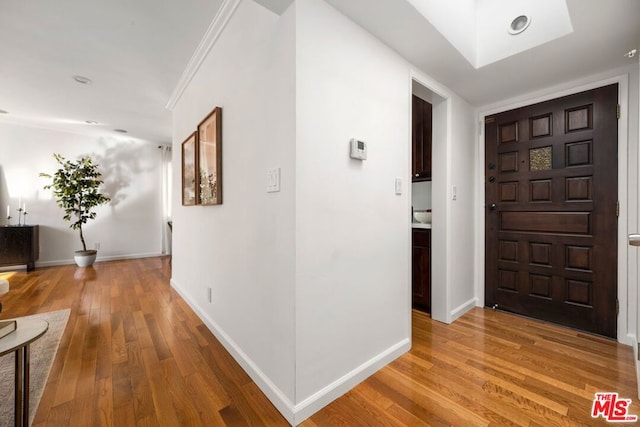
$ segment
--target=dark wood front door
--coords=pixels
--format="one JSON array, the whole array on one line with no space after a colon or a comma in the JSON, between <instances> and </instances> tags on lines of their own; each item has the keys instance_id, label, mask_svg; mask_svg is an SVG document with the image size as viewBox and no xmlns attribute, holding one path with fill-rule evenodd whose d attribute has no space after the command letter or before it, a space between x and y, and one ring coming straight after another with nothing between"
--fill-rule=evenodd
<instances>
[{"instance_id":1,"label":"dark wood front door","mask_svg":"<svg viewBox=\"0 0 640 427\"><path fill-rule=\"evenodd\" d=\"M486 161L485 165L486 217L486 268L485 305L616 338L617 317L617 84L596 89L486 117L485 124Z\"/></svg>"}]
</instances>

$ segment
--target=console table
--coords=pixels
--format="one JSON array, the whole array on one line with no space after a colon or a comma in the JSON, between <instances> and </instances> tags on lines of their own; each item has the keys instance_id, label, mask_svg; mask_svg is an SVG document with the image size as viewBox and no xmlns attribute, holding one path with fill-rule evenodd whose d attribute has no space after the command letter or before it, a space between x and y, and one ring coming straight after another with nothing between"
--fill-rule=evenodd
<instances>
[{"instance_id":1,"label":"console table","mask_svg":"<svg viewBox=\"0 0 640 427\"><path fill-rule=\"evenodd\" d=\"M29 347L31 343L41 337L48 329L49 325L47 321L36 319L29 319L17 318L17 327L15 331L0 339L0 356L14 352L15 354L15 390L14 425L19 427L28 426L29 420L29 398L30 388L29 384L30 376L30 351Z\"/></svg>"},{"instance_id":2,"label":"console table","mask_svg":"<svg viewBox=\"0 0 640 427\"><path fill-rule=\"evenodd\" d=\"M32 271L35 267L35 262L39 257L39 225L29 225L19 226L8 226L0 227L0 266L27 264L27 271Z\"/></svg>"}]
</instances>

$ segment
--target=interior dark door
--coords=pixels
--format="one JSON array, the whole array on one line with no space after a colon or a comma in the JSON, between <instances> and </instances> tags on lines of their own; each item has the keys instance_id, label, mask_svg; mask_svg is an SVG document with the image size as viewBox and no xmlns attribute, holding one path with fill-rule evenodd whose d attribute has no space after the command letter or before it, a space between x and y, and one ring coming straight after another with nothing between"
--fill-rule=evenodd
<instances>
[{"instance_id":1,"label":"interior dark door","mask_svg":"<svg viewBox=\"0 0 640 427\"><path fill-rule=\"evenodd\" d=\"M427 229L423 230L419 229L413 229L412 234L412 301L413 307L431 314L431 253L430 248L431 234L431 230Z\"/></svg>"},{"instance_id":2,"label":"interior dark door","mask_svg":"<svg viewBox=\"0 0 640 427\"><path fill-rule=\"evenodd\" d=\"M604 87L489 116L485 122L486 165L486 268L485 299L486 305L616 338L617 315L617 84Z\"/></svg>"},{"instance_id":3,"label":"interior dark door","mask_svg":"<svg viewBox=\"0 0 640 427\"><path fill-rule=\"evenodd\" d=\"M432 104L414 95L412 97L412 182L420 181L431 180L432 176Z\"/></svg>"}]
</instances>

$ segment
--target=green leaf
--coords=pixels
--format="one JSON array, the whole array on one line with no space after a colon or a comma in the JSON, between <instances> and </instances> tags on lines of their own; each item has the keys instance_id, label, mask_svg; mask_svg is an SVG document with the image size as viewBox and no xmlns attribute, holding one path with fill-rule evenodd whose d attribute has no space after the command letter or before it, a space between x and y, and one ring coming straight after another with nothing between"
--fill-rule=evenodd
<instances>
[{"instance_id":1,"label":"green leaf","mask_svg":"<svg viewBox=\"0 0 640 427\"><path fill-rule=\"evenodd\" d=\"M63 220L68 221L73 221L70 225L71 229L80 230L80 238L85 251L86 246L82 232L82 225L95 218L96 214L93 209L110 201L110 198L99 192L99 187L103 182L97 165L93 163L90 157L83 157L76 161L67 160L59 154L53 154L54 158L60 167L54 174L40 173L39 176L52 179L51 183L44 186L43 189L53 189L53 194L59 207L63 209L64 213Z\"/></svg>"}]
</instances>

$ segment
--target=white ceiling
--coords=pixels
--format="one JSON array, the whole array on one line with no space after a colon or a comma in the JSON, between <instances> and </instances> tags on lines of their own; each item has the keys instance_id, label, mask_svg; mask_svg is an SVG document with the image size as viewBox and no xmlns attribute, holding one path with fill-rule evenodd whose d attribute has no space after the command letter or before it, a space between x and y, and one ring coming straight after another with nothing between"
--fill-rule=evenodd
<instances>
[{"instance_id":1,"label":"white ceiling","mask_svg":"<svg viewBox=\"0 0 640 427\"><path fill-rule=\"evenodd\" d=\"M113 134L114 128L127 129L128 135L160 142L171 141L171 113L165 107L193 53L213 20L222 0L10 0L0 2L0 93L0 108L11 114L0 114L0 121L100 134ZM640 46L640 0L567 0L573 33L477 69L425 18L405 0L326 0L331 4L431 76L476 106L483 105L598 72L638 62L638 58L624 58L624 53ZM292 0L256 0L279 14ZM72 81L73 74L92 78L92 85L81 85ZM98 121L100 125L87 125L86 120Z\"/></svg>"},{"instance_id":2,"label":"white ceiling","mask_svg":"<svg viewBox=\"0 0 640 427\"><path fill-rule=\"evenodd\" d=\"M569 34L573 31L565 0L450 0L446 1L436 0L408 0L410 4L430 22L476 69ZM516 35L510 33L510 24L516 17L529 17L529 24L524 31Z\"/></svg>"},{"instance_id":3,"label":"white ceiling","mask_svg":"<svg viewBox=\"0 0 640 427\"><path fill-rule=\"evenodd\" d=\"M9 0L0 3L0 109L8 111L9 115L0 115L0 120L32 125L94 133L112 133L115 128L128 130L128 135L160 142L171 142L171 113L164 107L185 68L223 0ZM92 79L91 85L80 85L72 79L72 75L81 75ZM99 125L86 125L85 120L98 121Z\"/></svg>"},{"instance_id":4,"label":"white ceiling","mask_svg":"<svg viewBox=\"0 0 640 427\"><path fill-rule=\"evenodd\" d=\"M370 0L326 0L331 4L398 52L433 78L451 89L475 106L485 105L573 80L630 64L638 64L638 55L632 59L624 57L625 53L640 46L640 0L566 0L574 33L477 69L407 1L391 0L376 0L374 9ZM463 3L469 0L455 0Z\"/></svg>"}]
</instances>

